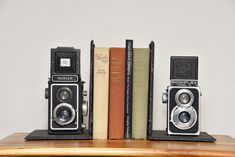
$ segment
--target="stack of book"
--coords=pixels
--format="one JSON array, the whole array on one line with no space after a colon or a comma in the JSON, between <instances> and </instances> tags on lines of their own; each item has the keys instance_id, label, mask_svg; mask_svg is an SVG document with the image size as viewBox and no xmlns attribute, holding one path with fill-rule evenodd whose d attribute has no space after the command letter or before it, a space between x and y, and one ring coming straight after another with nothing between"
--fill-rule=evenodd
<instances>
[{"instance_id":1,"label":"stack of book","mask_svg":"<svg viewBox=\"0 0 235 157\"><path fill-rule=\"evenodd\" d=\"M91 75L90 90L93 94L89 102L93 104L93 139L115 139L119 140L126 139L147 139L148 129L152 127L151 120L151 114L148 113L149 108L152 104L153 90L153 78L154 56L154 44L152 41L149 48L133 48L133 40L126 40L126 48L120 48L115 47L107 48L96 48L92 40L91 45Z\"/></svg>"}]
</instances>

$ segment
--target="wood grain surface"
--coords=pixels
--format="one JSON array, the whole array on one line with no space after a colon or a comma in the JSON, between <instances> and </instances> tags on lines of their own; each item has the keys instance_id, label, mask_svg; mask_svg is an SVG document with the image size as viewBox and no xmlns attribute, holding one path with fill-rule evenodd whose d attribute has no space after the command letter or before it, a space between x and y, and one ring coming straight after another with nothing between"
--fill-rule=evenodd
<instances>
[{"instance_id":1,"label":"wood grain surface","mask_svg":"<svg viewBox=\"0 0 235 157\"><path fill-rule=\"evenodd\" d=\"M192 157L197 156L221 157L219 156L234 157L235 155L235 139L228 136L217 135L213 136L218 140L214 143L198 142L187 142L165 141L158 141L136 140L93 140L89 141L85 140L52 140L30 141L25 141L24 138L28 133L17 133L12 135L11 135L0 141L0 156L143 156L180 157Z\"/></svg>"}]
</instances>

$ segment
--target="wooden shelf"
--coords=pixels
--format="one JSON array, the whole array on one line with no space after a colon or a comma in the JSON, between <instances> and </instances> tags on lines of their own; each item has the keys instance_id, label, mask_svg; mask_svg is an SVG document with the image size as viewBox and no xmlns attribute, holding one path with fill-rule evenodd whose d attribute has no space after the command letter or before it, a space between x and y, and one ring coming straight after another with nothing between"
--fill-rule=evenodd
<instances>
[{"instance_id":1,"label":"wooden shelf","mask_svg":"<svg viewBox=\"0 0 235 157\"><path fill-rule=\"evenodd\" d=\"M16 133L11 135L0 141L0 156L163 156L172 156L176 157L181 156L207 156L220 157L225 156L230 157L235 156L235 140L229 136L216 135L214 136L217 140L215 143L191 142L153 141L137 140L124 141L126 140L93 140L89 141L85 140L57 140L25 141L24 138L28 133Z\"/></svg>"}]
</instances>

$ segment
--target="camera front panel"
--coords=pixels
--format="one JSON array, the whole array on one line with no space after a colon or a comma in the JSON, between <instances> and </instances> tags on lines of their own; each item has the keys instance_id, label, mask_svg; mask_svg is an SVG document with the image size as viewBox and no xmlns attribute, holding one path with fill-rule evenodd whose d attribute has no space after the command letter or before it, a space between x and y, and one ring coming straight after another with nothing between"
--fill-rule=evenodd
<instances>
[{"instance_id":1,"label":"camera front panel","mask_svg":"<svg viewBox=\"0 0 235 157\"><path fill-rule=\"evenodd\" d=\"M81 116L79 112L80 111L79 107L80 97L79 93L81 93L80 90L79 84L59 83L55 84L51 84L50 87L50 96L49 123L50 121L49 128L53 131L71 131L78 130L80 129L79 125L81 124Z\"/></svg>"},{"instance_id":2,"label":"camera front panel","mask_svg":"<svg viewBox=\"0 0 235 157\"><path fill-rule=\"evenodd\" d=\"M197 87L176 87L172 86L168 88L168 95L167 116L167 131L169 135L199 135L200 131L199 125L200 113L200 89Z\"/></svg>"}]
</instances>

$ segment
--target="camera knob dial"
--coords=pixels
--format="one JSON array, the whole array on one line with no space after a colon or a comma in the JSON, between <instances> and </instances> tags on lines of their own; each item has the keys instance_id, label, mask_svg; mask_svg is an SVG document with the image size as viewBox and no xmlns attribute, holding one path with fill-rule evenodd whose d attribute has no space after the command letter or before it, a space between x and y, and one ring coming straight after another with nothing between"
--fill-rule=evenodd
<instances>
[{"instance_id":1,"label":"camera knob dial","mask_svg":"<svg viewBox=\"0 0 235 157\"><path fill-rule=\"evenodd\" d=\"M86 124L84 123L82 124L81 125L81 126L83 129L86 128Z\"/></svg>"},{"instance_id":2,"label":"camera knob dial","mask_svg":"<svg viewBox=\"0 0 235 157\"><path fill-rule=\"evenodd\" d=\"M83 101L82 106L82 112L83 116L87 116L88 114L88 102L87 101Z\"/></svg>"},{"instance_id":3,"label":"camera knob dial","mask_svg":"<svg viewBox=\"0 0 235 157\"><path fill-rule=\"evenodd\" d=\"M167 103L168 99L168 94L167 93L163 93L162 96L162 103Z\"/></svg>"},{"instance_id":4,"label":"camera knob dial","mask_svg":"<svg viewBox=\"0 0 235 157\"><path fill-rule=\"evenodd\" d=\"M47 88L45 88L45 99L48 99L49 97L49 89Z\"/></svg>"},{"instance_id":5,"label":"camera knob dial","mask_svg":"<svg viewBox=\"0 0 235 157\"><path fill-rule=\"evenodd\" d=\"M83 96L87 96L87 91L83 91Z\"/></svg>"}]
</instances>

